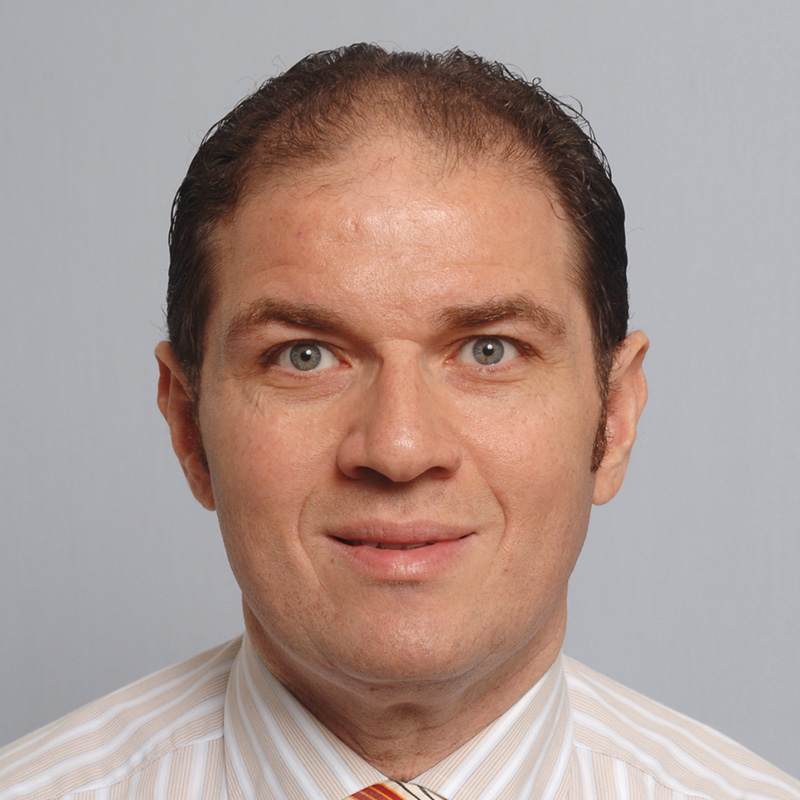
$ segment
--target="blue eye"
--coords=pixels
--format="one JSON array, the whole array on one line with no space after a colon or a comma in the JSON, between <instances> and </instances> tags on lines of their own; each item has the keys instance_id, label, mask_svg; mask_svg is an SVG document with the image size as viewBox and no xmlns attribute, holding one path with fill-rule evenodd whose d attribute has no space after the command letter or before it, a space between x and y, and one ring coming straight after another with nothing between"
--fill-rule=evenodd
<instances>
[{"instance_id":1,"label":"blue eye","mask_svg":"<svg viewBox=\"0 0 800 800\"><path fill-rule=\"evenodd\" d=\"M473 345L472 352L474 357L477 362L483 365L493 365L502 361L505 349L501 340L484 338L476 341Z\"/></svg>"},{"instance_id":2,"label":"blue eye","mask_svg":"<svg viewBox=\"0 0 800 800\"><path fill-rule=\"evenodd\" d=\"M284 368L307 372L329 368L336 365L337 359L330 350L314 343L306 342L295 344L283 350L278 357L278 364Z\"/></svg>"},{"instance_id":3,"label":"blue eye","mask_svg":"<svg viewBox=\"0 0 800 800\"><path fill-rule=\"evenodd\" d=\"M508 341L497 337L491 336L469 341L462 346L459 356L462 361L469 363L476 363L482 366L493 366L504 362L519 355L518 349Z\"/></svg>"}]
</instances>

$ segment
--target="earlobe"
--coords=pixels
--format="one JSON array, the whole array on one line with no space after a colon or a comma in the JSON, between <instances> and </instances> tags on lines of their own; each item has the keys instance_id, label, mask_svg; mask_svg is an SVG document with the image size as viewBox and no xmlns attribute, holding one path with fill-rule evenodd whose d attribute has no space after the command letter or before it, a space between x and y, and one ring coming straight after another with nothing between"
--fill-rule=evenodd
<instances>
[{"instance_id":1,"label":"earlobe","mask_svg":"<svg viewBox=\"0 0 800 800\"><path fill-rule=\"evenodd\" d=\"M598 505L606 503L613 498L622 484L636 435L638 421L647 401L647 386L643 368L643 361L649 345L646 335L640 331L633 331L622 343L616 353L610 377L610 394L608 399L606 433L607 445L605 454L595 476L593 502Z\"/></svg>"},{"instance_id":2,"label":"earlobe","mask_svg":"<svg viewBox=\"0 0 800 800\"><path fill-rule=\"evenodd\" d=\"M160 411L169 425L173 449L177 456L194 496L207 509L214 510L215 506L208 469L203 457L199 430L196 417L195 400L186 378L168 342L162 340L156 348L155 355L159 365L159 376L157 400Z\"/></svg>"}]
</instances>

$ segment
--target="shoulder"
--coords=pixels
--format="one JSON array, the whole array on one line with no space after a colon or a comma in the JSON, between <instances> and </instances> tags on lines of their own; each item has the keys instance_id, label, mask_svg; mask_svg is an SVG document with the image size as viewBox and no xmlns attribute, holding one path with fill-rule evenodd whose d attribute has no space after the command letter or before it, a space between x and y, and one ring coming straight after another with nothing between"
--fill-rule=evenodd
<instances>
[{"instance_id":1,"label":"shoulder","mask_svg":"<svg viewBox=\"0 0 800 800\"><path fill-rule=\"evenodd\" d=\"M151 675L81 708L27 736L0 749L0 800L42 800L61 797L81 791L104 789L133 779L150 765L183 749L206 744L222 738L224 700L231 666L242 644L239 638Z\"/></svg>"},{"instance_id":2,"label":"shoulder","mask_svg":"<svg viewBox=\"0 0 800 800\"><path fill-rule=\"evenodd\" d=\"M608 780L616 783L618 790L620 781L636 780L652 795L665 790L672 796L737 800L763 798L800 800L800 783L717 731L640 694L566 657L564 666L574 718L576 748L587 769L608 773Z\"/></svg>"}]
</instances>

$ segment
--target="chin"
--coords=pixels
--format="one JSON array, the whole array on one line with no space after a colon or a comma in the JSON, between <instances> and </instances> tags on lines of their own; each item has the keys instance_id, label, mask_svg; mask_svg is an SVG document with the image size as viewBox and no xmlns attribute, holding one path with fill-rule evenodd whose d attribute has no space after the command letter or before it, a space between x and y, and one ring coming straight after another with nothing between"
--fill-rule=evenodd
<instances>
[{"instance_id":1,"label":"chin","mask_svg":"<svg viewBox=\"0 0 800 800\"><path fill-rule=\"evenodd\" d=\"M338 641L333 647L339 652L329 654L329 664L340 674L360 683L378 685L419 684L456 680L479 669L490 670L496 660L500 660L496 648L486 644L481 648L477 642L468 642L456 632L451 636L442 636L441 629L434 630L420 626L407 628L396 627L390 632L386 631L380 636L371 638L367 647L361 647L357 652L351 651L342 652ZM491 657L487 658L486 652L491 652Z\"/></svg>"}]
</instances>

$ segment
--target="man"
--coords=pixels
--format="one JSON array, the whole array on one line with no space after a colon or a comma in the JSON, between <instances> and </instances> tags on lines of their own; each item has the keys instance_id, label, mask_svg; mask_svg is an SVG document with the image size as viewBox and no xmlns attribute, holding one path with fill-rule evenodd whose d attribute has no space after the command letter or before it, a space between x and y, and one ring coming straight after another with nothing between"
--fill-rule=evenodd
<instances>
[{"instance_id":1,"label":"man","mask_svg":"<svg viewBox=\"0 0 800 800\"><path fill-rule=\"evenodd\" d=\"M551 96L493 64L456 52L437 57L388 53L363 45L308 58L243 101L204 141L177 196L173 216L168 314L169 340L156 349L160 370L158 400L191 490L204 507L216 510L230 562L242 591L246 636L126 688L9 747L0 754L0 797L387 798L702 797L800 797L799 784L725 738L562 657L568 580L586 534L591 504L610 501L621 485L647 392L642 366L648 339L640 332L628 333L623 207L593 142Z\"/></svg>"}]
</instances>

